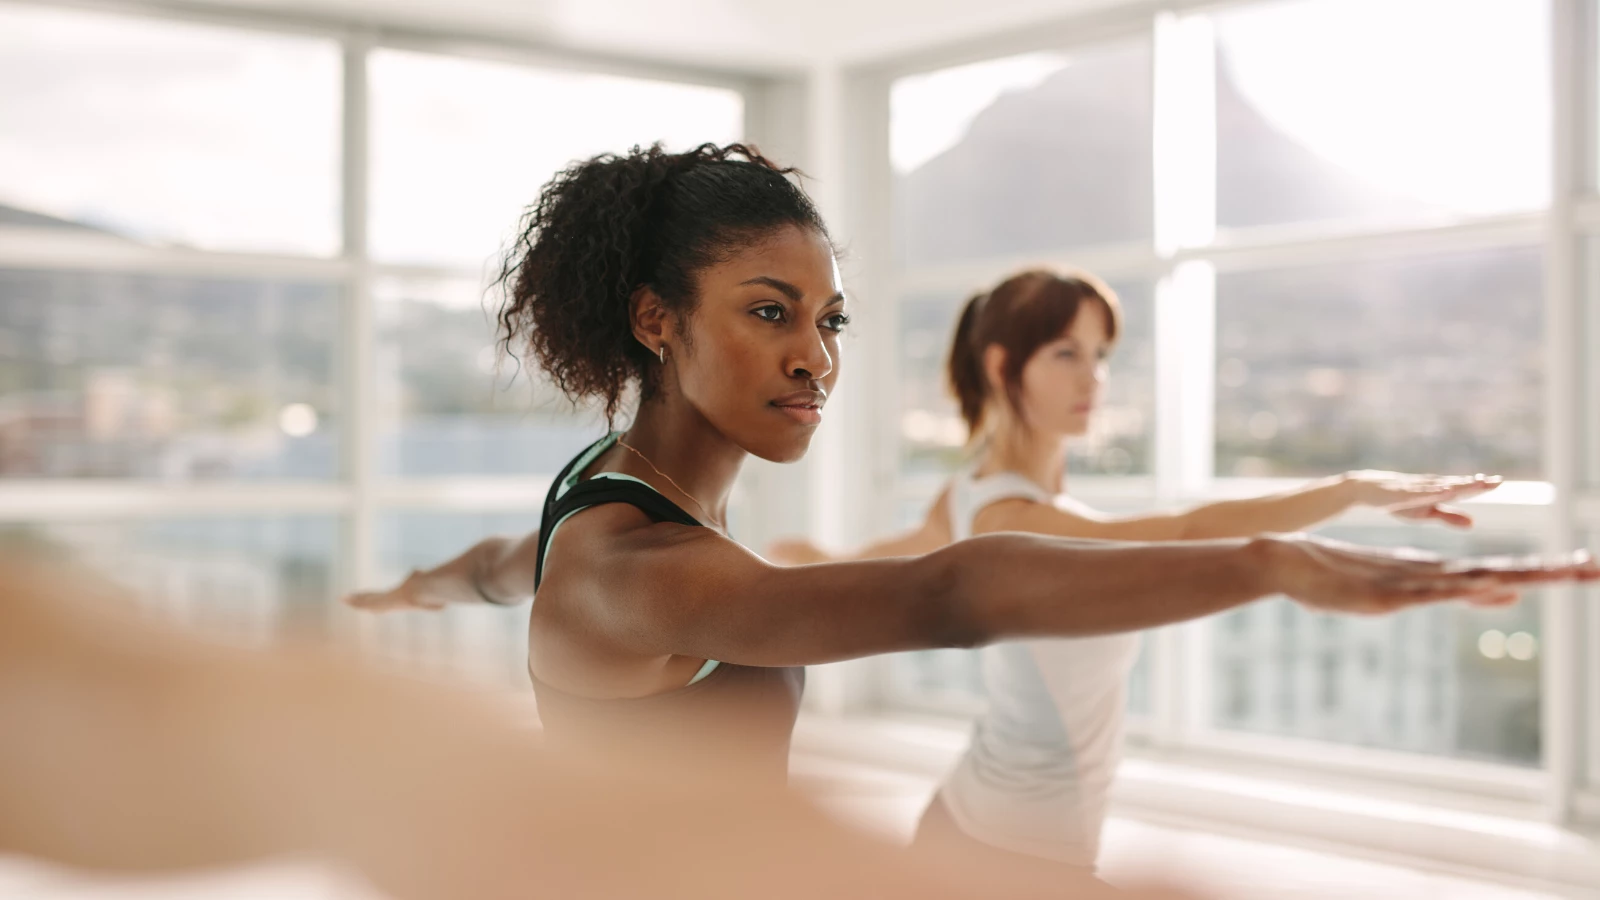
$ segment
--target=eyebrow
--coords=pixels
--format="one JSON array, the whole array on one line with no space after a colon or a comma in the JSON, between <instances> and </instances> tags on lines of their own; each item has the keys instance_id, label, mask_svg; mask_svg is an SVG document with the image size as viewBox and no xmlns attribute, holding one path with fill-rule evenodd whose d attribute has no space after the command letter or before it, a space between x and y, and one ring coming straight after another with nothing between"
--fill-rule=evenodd
<instances>
[{"instance_id":1,"label":"eyebrow","mask_svg":"<svg viewBox=\"0 0 1600 900\"><path fill-rule=\"evenodd\" d=\"M800 302L804 292L794 285L779 279L766 276L758 276L741 283L741 286L752 285L763 285L774 289L782 293L793 302ZM845 295L841 292L835 294L827 300L826 305L831 305L844 301Z\"/></svg>"}]
</instances>

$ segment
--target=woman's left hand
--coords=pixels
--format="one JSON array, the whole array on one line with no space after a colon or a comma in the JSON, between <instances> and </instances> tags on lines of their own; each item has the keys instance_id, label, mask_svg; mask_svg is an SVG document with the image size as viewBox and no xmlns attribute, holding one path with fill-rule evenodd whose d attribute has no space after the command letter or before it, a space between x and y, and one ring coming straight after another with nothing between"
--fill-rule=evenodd
<instances>
[{"instance_id":1,"label":"woman's left hand","mask_svg":"<svg viewBox=\"0 0 1600 900\"><path fill-rule=\"evenodd\" d=\"M1497 488L1503 481L1499 476L1453 476L1421 475L1371 470L1348 472L1345 480L1354 485L1357 503L1387 510L1397 517L1410 521L1438 521L1457 528L1470 528L1474 522L1469 515L1446 504L1472 498Z\"/></svg>"}]
</instances>

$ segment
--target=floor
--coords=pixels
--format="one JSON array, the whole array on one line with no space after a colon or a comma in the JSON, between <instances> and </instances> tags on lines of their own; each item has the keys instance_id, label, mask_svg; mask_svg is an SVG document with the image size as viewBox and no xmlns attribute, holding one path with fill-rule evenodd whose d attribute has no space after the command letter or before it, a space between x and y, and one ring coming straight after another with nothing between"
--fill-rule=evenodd
<instances>
[{"instance_id":1,"label":"floor","mask_svg":"<svg viewBox=\"0 0 1600 900\"><path fill-rule=\"evenodd\" d=\"M1101 873L1114 883L1157 867L1212 895L1238 900L1334 898L1372 900L1553 900L1578 896L1536 891L1364 860L1335 853L1159 825L1113 817L1105 833ZM4 900L292 900L379 900L357 880L317 865L273 865L172 879L115 880L86 878L26 861L0 857L0 897ZM797 764L797 777L815 793L827 809L845 821L896 840L906 840L934 785L930 779L861 766L812 761Z\"/></svg>"},{"instance_id":2,"label":"floor","mask_svg":"<svg viewBox=\"0 0 1600 900\"><path fill-rule=\"evenodd\" d=\"M1101 875L1114 883L1134 883L1141 872L1160 871L1179 876L1184 883L1219 898L1293 900L1361 898L1365 900L1549 900L1582 896L1526 889L1377 862L1331 852L1215 834L1112 817L1103 836ZM841 818L896 840L908 841L916 820L931 793L934 783L920 777L829 763L812 765L808 773L823 804Z\"/></svg>"}]
</instances>

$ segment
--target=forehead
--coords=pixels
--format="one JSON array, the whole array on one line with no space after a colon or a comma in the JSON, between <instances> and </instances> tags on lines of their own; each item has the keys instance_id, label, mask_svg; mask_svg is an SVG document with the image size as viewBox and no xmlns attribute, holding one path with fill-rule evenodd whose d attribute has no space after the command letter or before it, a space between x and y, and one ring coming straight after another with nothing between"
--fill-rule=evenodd
<instances>
[{"instance_id":1,"label":"forehead","mask_svg":"<svg viewBox=\"0 0 1600 900\"><path fill-rule=\"evenodd\" d=\"M754 242L739 247L722 260L701 272L702 287L709 289L724 288L739 285L756 277L775 278L798 287L808 297L830 297L843 289L832 247L823 235L813 230L792 226L784 226Z\"/></svg>"},{"instance_id":2,"label":"forehead","mask_svg":"<svg viewBox=\"0 0 1600 900\"><path fill-rule=\"evenodd\" d=\"M1073 319L1052 342L1057 342L1069 340L1105 342L1109 340L1109 319L1100 302L1087 300L1079 304Z\"/></svg>"}]
</instances>

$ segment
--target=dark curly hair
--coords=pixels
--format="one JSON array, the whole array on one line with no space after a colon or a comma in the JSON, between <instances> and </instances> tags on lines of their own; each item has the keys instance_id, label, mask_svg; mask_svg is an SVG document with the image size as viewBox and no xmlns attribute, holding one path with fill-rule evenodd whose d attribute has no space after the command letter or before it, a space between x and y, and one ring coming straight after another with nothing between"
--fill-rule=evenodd
<instances>
[{"instance_id":1,"label":"dark curly hair","mask_svg":"<svg viewBox=\"0 0 1600 900\"><path fill-rule=\"evenodd\" d=\"M506 293L498 318L502 353L525 348L571 400L600 399L611 423L629 385L637 381L646 400L655 390L655 357L633 337L628 304L637 287L649 286L680 321L693 310L697 295L697 273L788 224L828 235L812 202L790 177L798 170L780 167L749 146L705 144L684 153L666 153L658 143L646 149L634 147L626 155L604 154L569 166L544 187L537 201L525 212L496 284Z\"/></svg>"}]
</instances>

